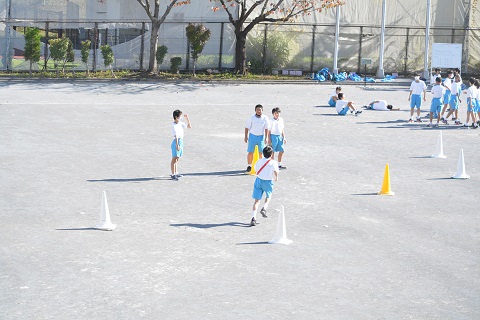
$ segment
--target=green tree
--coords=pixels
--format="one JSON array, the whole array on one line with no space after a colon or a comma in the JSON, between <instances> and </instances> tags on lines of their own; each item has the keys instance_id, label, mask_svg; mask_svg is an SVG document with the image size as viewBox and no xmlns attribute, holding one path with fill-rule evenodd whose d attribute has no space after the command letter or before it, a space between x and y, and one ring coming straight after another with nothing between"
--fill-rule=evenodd
<instances>
[{"instance_id":1,"label":"green tree","mask_svg":"<svg viewBox=\"0 0 480 320\"><path fill-rule=\"evenodd\" d=\"M159 67L163 62L166 55L168 51L168 50L167 46L163 45L162 46L158 46L156 54L157 68L157 73L159 68Z\"/></svg>"},{"instance_id":2,"label":"green tree","mask_svg":"<svg viewBox=\"0 0 480 320\"><path fill-rule=\"evenodd\" d=\"M182 58L180 57L174 57L170 59L171 65L170 69L171 73L179 74L179 67L180 66L182 62Z\"/></svg>"},{"instance_id":3,"label":"green tree","mask_svg":"<svg viewBox=\"0 0 480 320\"><path fill-rule=\"evenodd\" d=\"M268 36L264 44L264 36L254 37L248 44L246 50L248 54L251 58L248 59L251 65L250 70L252 73L259 74L265 73L270 74L273 68L282 68L286 66L290 59L290 51L291 35L287 36L281 33L271 32ZM264 56L264 47L266 44L266 56Z\"/></svg>"},{"instance_id":4,"label":"green tree","mask_svg":"<svg viewBox=\"0 0 480 320\"><path fill-rule=\"evenodd\" d=\"M258 24L264 22L271 22L284 23L293 20L298 16L303 15L308 15L315 11L319 12L345 4L345 0L293 0L289 1L279 0L258 0L254 1L238 0L210 0L213 2L219 2L221 6L213 7L214 12L222 9L227 13L229 21L233 25L236 40L235 45L235 71L240 74L244 75L246 71L246 41L248 33Z\"/></svg>"},{"instance_id":5,"label":"green tree","mask_svg":"<svg viewBox=\"0 0 480 320\"><path fill-rule=\"evenodd\" d=\"M32 67L33 63L37 63L40 61L41 51L41 39L40 30L37 28L31 28L27 27L25 33L25 49L24 56L26 60L30 62L29 73L31 76L32 72Z\"/></svg>"},{"instance_id":6,"label":"green tree","mask_svg":"<svg viewBox=\"0 0 480 320\"><path fill-rule=\"evenodd\" d=\"M81 58L86 67L86 71L87 77L89 76L89 72L88 61L90 53L91 42L90 40L86 40L81 42Z\"/></svg>"},{"instance_id":7,"label":"green tree","mask_svg":"<svg viewBox=\"0 0 480 320\"><path fill-rule=\"evenodd\" d=\"M66 55L68 48L68 44L70 40L67 38L56 38L58 39L53 39L49 40L50 48L50 55L54 62L54 66L57 73L58 75L58 67L60 63L63 63L63 67L64 65L64 61L66 60ZM64 73L64 68L63 68L61 73Z\"/></svg>"},{"instance_id":8,"label":"green tree","mask_svg":"<svg viewBox=\"0 0 480 320\"><path fill-rule=\"evenodd\" d=\"M206 43L210 38L211 33L209 29L207 29L203 24L195 25L190 22L186 28L186 33L188 40L190 44L190 54L193 61L193 76L196 76L195 70L196 72L196 62L199 56L202 52Z\"/></svg>"},{"instance_id":9,"label":"green tree","mask_svg":"<svg viewBox=\"0 0 480 320\"><path fill-rule=\"evenodd\" d=\"M65 69L65 65L67 62L70 63L74 63L75 59L74 49L73 48L73 44L71 40L69 38L68 40L68 44L66 53L66 57L64 61L63 68L64 69Z\"/></svg>"},{"instance_id":10,"label":"green tree","mask_svg":"<svg viewBox=\"0 0 480 320\"><path fill-rule=\"evenodd\" d=\"M104 66L107 68L110 68L110 72L111 71L113 76L116 78L116 77L112 69L111 70L111 66L114 61L114 56L113 51L110 45L106 44L101 46L100 47L104 62Z\"/></svg>"}]
</instances>

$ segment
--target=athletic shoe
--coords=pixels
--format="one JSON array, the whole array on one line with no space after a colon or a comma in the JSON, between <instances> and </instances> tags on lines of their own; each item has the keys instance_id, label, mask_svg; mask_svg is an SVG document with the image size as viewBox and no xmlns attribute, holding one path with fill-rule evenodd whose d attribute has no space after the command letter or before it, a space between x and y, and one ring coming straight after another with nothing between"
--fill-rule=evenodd
<instances>
[{"instance_id":1,"label":"athletic shoe","mask_svg":"<svg viewBox=\"0 0 480 320\"><path fill-rule=\"evenodd\" d=\"M266 209L262 208L260 211L261 215L265 218L269 217L267 216L267 212Z\"/></svg>"},{"instance_id":2,"label":"athletic shoe","mask_svg":"<svg viewBox=\"0 0 480 320\"><path fill-rule=\"evenodd\" d=\"M254 219L256 218L252 218L250 225L252 226L256 226L257 224L256 220Z\"/></svg>"},{"instance_id":3,"label":"athletic shoe","mask_svg":"<svg viewBox=\"0 0 480 320\"><path fill-rule=\"evenodd\" d=\"M466 123L462 126L468 128L469 127L468 123Z\"/></svg>"},{"instance_id":4,"label":"athletic shoe","mask_svg":"<svg viewBox=\"0 0 480 320\"><path fill-rule=\"evenodd\" d=\"M443 124L448 125L448 121L449 120L446 119L442 120Z\"/></svg>"},{"instance_id":5,"label":"athletic shoe","mask_svg":"<svg viewBox=\"0 0 480 320\"><path fill-rule=\"evenodd\" d=\"M456 120L455 123L455 125L461 125L462 124L460 120Z\"/></svg>"},{"instance_id":6,"label":"athletic shoe","mask_svg":"<svg viewBox=\"0 0 480 320\"><path fill-rule=\"evenodd\" d=\"M178 181L178 177L175 175L171 175L170 178L175 181Z\"/></svg>"},{"instance_id":7,"label":"athletic shoe","mask_svg":"<svg viewBox=\"0 0 480 320\"><path fill-rule=\"evenodd\" d=\"M414 121L417 122L421 122L423 121L419 118L418 118Z\"/></svg>"},{"instance_id":8,"label":"athletic shoe","mask_svg":"<svg viewBox=\"0 0 480 320\"><path fill-rule=\"evenodd\" d=\"M355 113L355 115L361 114L362 112L362 110L356 110Z\"/></svg>"},{"instance_id":9,"label":"athletic shoe","mask_svg":"<svg viewBox=\"0 0 480 320\"><path fill-rule=\"evenodd\" d=\"M474 123L474 125L473 123L471 127L474 129L477 129L478 127L478 125Z\"/></svg>"},{"instance_id":10,"label":"athletic shoe","mask_svg":"<svg viewBox=\"0 0 480 320\"><path fill-rule=\"evenodd\" d=\"M414 120L410 119L406 121L409 123L413 123L413 121Z\"/></svg>"},{"instance_id":11,"label":"athletic shoe","mask_svg":"<svg viewBox=\"0 0 480 320\"><path fill-rule=\"evenodd\" d=\"M433 127L438 128L439 126L439 124L437 123L433 125L435 126Z\"/></svg>"},{"instance_id":12,"label":"athletic shoe","mask_svg":"<svg viewBox=\"0 0 480 320\"><path fill-rule=\"evenodd\" d=\"M441 117L440 121L442 121L442 122L446 120L444 117Z\"/></svg>"},{"instance_id":13,"label":"athletic shoe","mask_svg":"<svg viewBox=\"0 0 480 320\"><path fill-rule=\"evenodd\" d=\"M477 120L477 125L479 125L480 127L480 119L478 122Z\"/></svg>"},{"instance_id":14,"label":"athletic shoe","mask_svg":"<svg viewBox=\"0 0 480 320\"><path fill-rule=\"evenodd\" d=\"M247 166L246 173L249 173L251 170L252 169L251 166Z\"/></svg>"},{"instance_id":15,"label":"athletic shoe","mask_svg":"<svg viewBox=\"0 0 480 320\"><path fill-rule=\"evenodd\" d=\"M432 127L432 124L430 123L426 126L428 127Z\"/></svg>"},{"instance_id":16,"label":"athletic shoe","mask_svg":"<svg viewBox=\"0 0 480 320\"><path fill-rule=\"evenodd\" d=\"M183 177L184 176L180 174L176 174L176 177L179 178Z\"/></svg>"},{"instance_id":17,"label":"athletic shoe","mask_svg":"<svg viewBox=\"0 0 480 320\"><path fill-rule=\"evenodd\" d=\"M281 165L279 165L279 169L282 170L283 169L287 169L285 166Z\"/></svg>"}]
</instances>

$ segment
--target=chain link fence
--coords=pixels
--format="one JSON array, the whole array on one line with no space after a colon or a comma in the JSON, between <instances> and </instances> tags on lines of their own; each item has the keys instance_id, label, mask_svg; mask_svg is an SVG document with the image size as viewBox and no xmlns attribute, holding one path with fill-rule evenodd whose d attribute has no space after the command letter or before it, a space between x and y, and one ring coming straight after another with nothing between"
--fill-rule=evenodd
<instances>
[{"instance_id":1,"label":"chain link fence","mask_svg":"<svg viewBox=\"0 0 480 320\"><path fill-rule=\"evenodd\" d=\"M71 27L68 22L57 23L45 21L10 23L0 21L0 70L25 71L29 69L29 64L23 57L25 44L23 31L26 26L40 28L42 36L42 57L40 62L34 66L36 70L50 69L47 39L67 36L72 42L75 50L75 62L69 66L71 70L84 71L87 67L81 60L80 50L81 42L89 38L93 42L88 64L89 70L100 70L105 69L99 48L103 44L111 44L115 58L113 69L143 70L148 68L150 35L150 26L148 22L125 23L120 21L104 25L100 22L72 22ZM296 70L303 74L315 72L325 67L333 68L335 25L261 24L251 31L247 40L247 59L250 72L268 74L285 72L285 70ZM425 29L418 27L387 27L385 34L384 70L388 73L409 74L423 69L424 53ZM347 25L341 27L339 37L338 68L342 71L364 72L361 62L361 58L371 58L374 63L366 68L368 73L375 73L378 68L380 35L380 27L364 25ZM197 69L228 70L234 68L235 46L235 37L232 25L226 22L202 22L211 32L211 37L197 63ZM480 29L464 28L431 28L430 43L462 43L464 53L462 69L464 73L475 74L480 73ZM170 68L170 59L174 57L182 57L181 71L190 71L193 67L189 54L188 41L185 34L186 22L164 22L160 29L158 45L167 45L168 53L159 69L166 70Z\"/></svg>"}]
</instances>

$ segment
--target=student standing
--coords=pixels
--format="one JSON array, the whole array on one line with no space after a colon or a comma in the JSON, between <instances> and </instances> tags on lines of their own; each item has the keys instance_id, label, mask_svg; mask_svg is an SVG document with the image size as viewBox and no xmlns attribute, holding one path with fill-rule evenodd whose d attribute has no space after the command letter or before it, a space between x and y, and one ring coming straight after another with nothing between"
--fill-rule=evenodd
<instances>
[{"instance_id":1,"label":"student standing","mask_svg":"<svg viewBox=\"0 0 480 320\"><path fill-rule=\"evenodd\" d=\"M413 83L411 83L409 96L408 101L410 101L410 109L411 107L409 123L414 122L413 117L414 111L416 107L417 113L416 122L422 122L420 118L420 109L422 104L422 100L421 96L423 92L423 101L426 101L426 85L424 81L420 80L420 74L415 74Z\"/></svg>"},{"instance_id":2,"label":"student standing","mask_svg":"<svg viewBox=\"0 0 480 320\"><path fill-rule=\"evenodd\" d=\"M281 112L280 108L277 107L272 109L272 113L273 117L270 122L269 139L274 152L278 152L278 165L279 169L286 169L286 167L281 164L283 155L285 150L284 151L284 146L286 143L284 128L285 127L283 118L280 116ZM275 159L274 153L272 159Z\"/></svg>"},{"instance_id":3,"label":"student standing","mask_svg":"<svg viewBox=\"0 0 480 320\"><path fill-rule=\"evenodd\" d=\"M434 113L437 117L437 122L435 126L436 127L440 126L439 125L440 119L440 113L442 106L442 99L445 92L445 88L441 85L442 80L441 77L437 77L435 83L436 84L432 87L431 92L433 95L430 108L430 122L427 126L432 128L432 124Z\"/></svg>"},{"instance_id":4,"label":"student standing","mask_svg":"<svg viewBox=\"0 0 480 320\"><path fill-rule=\"evenodd\" d=\"M174 138L171 144L172 157L171 164L171 179L176 181L183 176L178 173L178 163L181 156L182 158L184 147L183 139L184 135L184 128L191 128L191 123L189 118L187 114L183 115L187 121L187 125L183 122L182 111L176 109L173 113L172 134Z\"/></svg>"},{"instance_id":5,"label":"student standing","mask_svg":"<svg viewBox=\"0 0 480 320\"><path fill-rule=\"evenodd\" d=\"M255 106L255 114L248 118L246 124L244 132L245 135L244 138L245 143L248 143L247 152L247 157L248 165L246 171L247 173L251 171L251 167L253 159L253 154L255 150L255 146L258 146L259 154L259 158L263 157L261 151L268 143L268 134L269 126L268 117L263 114L263 106L259 104Z\"/></svg>"}]
</instances>

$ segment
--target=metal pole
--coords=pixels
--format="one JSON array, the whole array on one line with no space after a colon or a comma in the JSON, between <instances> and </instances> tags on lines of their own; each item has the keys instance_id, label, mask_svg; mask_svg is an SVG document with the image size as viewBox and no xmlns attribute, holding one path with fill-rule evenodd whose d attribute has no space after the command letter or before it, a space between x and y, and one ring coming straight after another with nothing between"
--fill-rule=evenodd
<instances>
[{"instance_id":1,"label":"metal pole","mask_svg":"<svg viewBox=\"0 0 480 320\"><path fill-rule=\"evenodd\" d=\"M11 30L10 26L11 14L11 0L8 0L6 4L6 16L7 20L6 21L6 51L5 53L6 59L4 59L6 65L3 65L5 66L7 71L11 71L13 69L12 67L12 63L11 42Z\"/></svg>"},{"instance_id":2,"label":"metal pole","mask_svg":"<svg viewBox=\"0 0 480 320\"><path fill-rule=\"evenodd\" d=\"M219 56L218 69L220 70L222 68L222 64L223 48L223 44L224 28L224 24L222 21L221 26L220 37L219 52Z\"/></svg>"},{"instance_id":3,"label":"metal pole","mask_svg":"<svg viewBox=\"0 0 480 320\"><path fill-rule=\"evenodd\" d=\"M145 35L144 37L145 31L145 22L142 22L141 37L140 57L140 70L144 70L143 65L144 55Z\"/></svg>"},{"instance_id":4,"label":"metal pole","mask_svg":"<svg viewBox=\"0 0 480 320\"><path fill-rule=\"evenodd\" d=\"M357 71L360 75L361 71L361 61L362 51L363 33L363 26L360 26L359 39L359 47L358 60Z\"/></svg>"},{"instance_id":5,"label":"metal pole","mask_svg":"<svg viewBox=\"0 0 480 320\"><path fill-rule=\"evenodd\" d=\"M382 9L382 16L381 29L380 46L379 63L379 67L377 73L377 77L380 78L384 78L385 76L383 66L384 62L384 48L385 30L386 10L386 0L383 0Z\"/></svg>"},{"instance_id":6,"label":"metal pole","mask_svg":"<svg viewBox=\"0 0 480 320\"><path fill-rule=\"evenodd\" d=\"M423 73L423 77L426 79L430 78L429 77L428 67L429 61L428 59L429 55L429 40L430 26L431 18L430 20L431 12L431 0L427 0L427 14L426 18L425 45L424 67Z\"/></svg>"},{"instance_id":7,"label":"metal pole","mask_svg":"<svg viewBox=\"0 0 480 320\"><path fill-rule=\"evenodd\" d=\"M334 74L338 74L338 45L339 39L340 19L340 6L337 6L336 9L336 17L335 32L335 36L334 55L334 61L333 72Z\"/></svg>"},{"instance_id":8,"label":"metal pole","mask_svg":"<svg viewBox=\"0 0 480 320\"><path fill-rule=\"evenodd\" d=\"M265 74L266 72L266 63L267 45L267 32L268 26L269 25L265 24L264 31L263 52L262 55L263 55L262 60L262 74Z\"/></svg>"},{"instance_id":9,"label":"metal pole","mask_svg":"<svg viewBox=\"0 0 480 320\"><path fill-rule=\"evenodd\" d=\"M45 37L46 41L44 47L44 70L47 71L47 65L49 53L49 45L48 47L49 41L49 22L47 21L45 25Z\"/></svg>"},{"instance_id":10,"label":"metal pole","mask_svg":"<svg viewBox=\"0 0 480 320\"><path fill-rule=\"evenodd\" d=\"M314 64L315 46L315 39L316 29L316 25L313 26L312 35L312 43L311 58L310 69L310 73L313 73Z\"/></svg>"}]
</instances>

